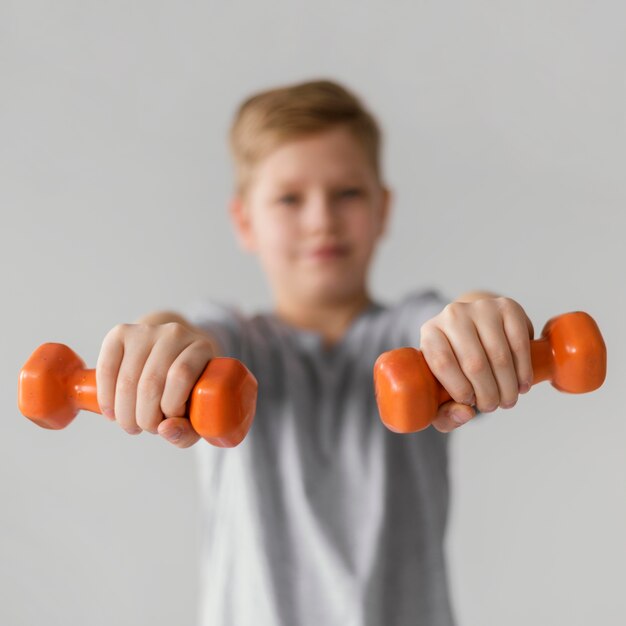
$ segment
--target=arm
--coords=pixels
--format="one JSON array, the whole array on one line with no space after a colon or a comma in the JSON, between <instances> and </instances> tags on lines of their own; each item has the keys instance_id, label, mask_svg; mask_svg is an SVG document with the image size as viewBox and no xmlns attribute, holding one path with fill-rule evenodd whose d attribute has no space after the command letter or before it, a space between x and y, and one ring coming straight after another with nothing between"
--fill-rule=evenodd
<instances>
[{"instance_id":1,"label":"arm","mask_svg":"<svg viewBox=\"0 0 626 626\"><path fill-rule=\"evenodd\" d=\"M470 302L478 300L484 298L494 298L501 297L500 294L496 294L492 292L482 291L473 291L469 292L466 292L457 297L454 301L461 302Z\"/></svg>"},{"instance_id":2,"label":"arm","mask_svg":"<svg viewBox=\"0 0 626 626\"><path fill-rule=\"evenodd\" d=\"M215 357L223 356L220 352L217 341L210 333L203 329L193 325L181 315L172 311L157 311L140 317L135 323L140 324L160 325L173 322L178 323L195 332L202 334L209 339L211 344L213 353Z\"/></svg>"},{"instance_id":3,"label":"arm","mask_svg":"<svg viewBox=\"0 0 626 626\"><path fill-rule=\"evenodd\" d=\"M182 316L172 311L159 311L147 314L139 318L135 323L140 324L151 324L158 325L173 322L180 323L189 328L193 328L191 324Z\"/></svg>"}]
</instances>

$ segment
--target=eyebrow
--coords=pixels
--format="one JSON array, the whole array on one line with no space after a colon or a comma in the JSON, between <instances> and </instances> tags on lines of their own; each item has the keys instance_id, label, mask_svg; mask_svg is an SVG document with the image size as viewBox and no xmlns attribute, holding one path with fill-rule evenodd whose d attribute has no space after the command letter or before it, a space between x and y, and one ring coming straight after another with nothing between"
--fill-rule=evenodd
<instances>
[{"instance_id":1,"label":"eyebrow","mask_svg":"<svg viewBox=\"0 0 626 626\"><path fill-rule=\"evenodd\" d=\"M337 180L330 183L330 186L343 186L347 184L350 185L359 185L364 184L364 182L359 174L355 172L350 172L342 176ZM288 189L301 186L305 182L297 179L285 179L277 182L274 186L277 189Z\"/></svg>"}]
</instances>

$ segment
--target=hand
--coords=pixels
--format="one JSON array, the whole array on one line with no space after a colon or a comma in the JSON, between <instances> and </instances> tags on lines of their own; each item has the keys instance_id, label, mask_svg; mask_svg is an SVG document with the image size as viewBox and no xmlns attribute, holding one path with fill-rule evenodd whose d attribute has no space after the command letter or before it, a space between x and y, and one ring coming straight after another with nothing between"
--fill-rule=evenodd
<instances>
[{"instance_id":1,"label":"hand","mask_svg":"<svg viewBox=\"0 0 626 626\"><path fill-rule=\"evenodd\" d=\"M128 434L140 434L144 429L154 434L159 434L179 448L186 448L197 442L199 437L185 416L187 401L195 384L214 354L213 345L207 336L177 322L160 324L118 324L104 338L96 367L97 400L104 416L117 422Z\"/></svg>"},{"instance_id":2,"label":"hand","mask_svg":"<svg viewBox=\"0 0 626 626\"><path fill-rule=\"evenodd\" d=\"M450 303L436 316L421 326L420 348L431 371L454 400L442 404L432 425L441 432L450 432L475 416L474 404L484 414L499 408L511 408L516 404L519 393L526 393L530 388L533 376L530 349L530 342L534 336L533 325L521 306L515 301L506 297L490 297L468 302L455 301Z\"/></svg>"}]
</instances>

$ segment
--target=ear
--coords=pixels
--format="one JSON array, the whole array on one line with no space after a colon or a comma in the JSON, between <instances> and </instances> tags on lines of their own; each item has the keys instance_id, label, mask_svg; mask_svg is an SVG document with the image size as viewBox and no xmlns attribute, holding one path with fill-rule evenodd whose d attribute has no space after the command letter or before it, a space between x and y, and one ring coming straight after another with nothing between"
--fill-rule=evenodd
<instances>
[{"instance_id":1,"label":"ear","mask_svg":"<svg viewBox=\"0 0 626 626\"><path fill-rule=\"evenodd\" d=\"M393 192L386 186L382 186L381 208L380 223L379 238L386 234L391 212L391 205L393 198Z\"/></svg>"},{"instance_id":2,"label":"ear","mask_svg":"<svg viewBox=\"0 0 626 626\"><path fill-rule=\"evenodd\" d=\"M237 239L241 248L248 252L256 252L256 242L250 214L250 210L245 201L240 195L236 195L231 200L229 204L229 213L234 226Z\"/></svg>"}]
</instances>

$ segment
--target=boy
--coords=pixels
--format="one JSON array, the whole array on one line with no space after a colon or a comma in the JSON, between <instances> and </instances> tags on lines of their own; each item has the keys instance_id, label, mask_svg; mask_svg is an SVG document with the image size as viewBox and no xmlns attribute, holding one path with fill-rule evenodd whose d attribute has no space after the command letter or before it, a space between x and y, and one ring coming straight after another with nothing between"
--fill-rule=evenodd
<instances>
[{"instance_id":1,"label":"boy","mask_svg":"<svg viewBox=\"0 0 626 626\"><path fill-rule=\"evenodd\" d=\"M533 382L529 348L534 328L519 303L483 291L466 294L451 302L433 290L414 291L392 306L380 304L369 295L367 273L376 245L388 224L391 196L379 168L380 135L375 121L353 94L332 81L312 81L258 93L240 106L230 133L238 183L229 210L241 248L258 255L274 296L274 310L246 318L236 308L207 299L183 316L172 312L153 313L132 324L117 325L104 339L96 370L100 408L130 433L155 432L182 448L199 440L183 416L190 390L211 357L225 355L241 359L260 381L256 417L247 438L233 450L199 445L204 520L202 623L208 626L367 626L398 625L451 626L454 622L448 591L443 545L448 503L447 434L476 413L511 407ZM373 389L373 364L380 353L406 344L421 348L431 369L454 399L441 407L431 429L408 435L391 434L380 422Z\"/></svg>"}]
</instances>

